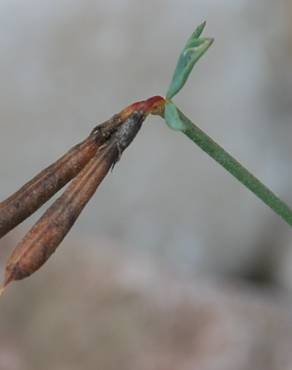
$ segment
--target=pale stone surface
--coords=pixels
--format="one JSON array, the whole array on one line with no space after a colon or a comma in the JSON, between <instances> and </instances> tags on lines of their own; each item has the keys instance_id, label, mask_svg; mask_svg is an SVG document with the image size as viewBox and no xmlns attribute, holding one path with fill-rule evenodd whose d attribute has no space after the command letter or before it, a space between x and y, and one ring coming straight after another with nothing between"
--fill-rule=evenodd
<instances>
[{"instance_id":1,"label":"pale stone surface","mask_svg":"<svg viewBox=\"0 0 292 370\"><path fill-rule=\"evenodd\" d=\"M292 304L279 294L253 289L243 285L198 277L192 281L177 279L171 271L158 265L156 261L148 259L144 256L127 252L120 247L107 240L65 242L63 246L43 269L30 278L12 285L1 298L0 315L0 370L36 370L46 366L53 369L154 370L290 370L292 366L291 344L292 340Z\"/></svg>"}]
</instances>

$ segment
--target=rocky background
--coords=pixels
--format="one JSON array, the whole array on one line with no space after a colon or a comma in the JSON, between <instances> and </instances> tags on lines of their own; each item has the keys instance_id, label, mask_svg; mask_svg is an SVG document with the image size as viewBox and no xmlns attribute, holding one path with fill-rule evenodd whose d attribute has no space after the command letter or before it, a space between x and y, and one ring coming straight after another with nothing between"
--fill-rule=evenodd
<instances>
[{"instance_id":1,"label":"rocky background","mask_svg":"<svg viewBox=\"0 0 292 370\"><path fill-rule=\"evenodd\" d=\"M185 370L288 370L292 368L291 346L292 338L292 230L258 200L190 142L180 135L170 131L159 118L151 118L145 124L142 131L101 187L64 243L46 266L29 279L11 286L0 300L0 370L53 368L59 370L92 369ZM94 126L133 101L165 93L179 52L193 28L205 18L208 22L206 34L215 37L216 42L197 66L188 83L175 100L181 109L285 200L292 205L291 139L292 135L292 6L290 0L260 0L255 2L222 0L141 1L125 0L101 2L87 0L35 1L1 0L0 5L0 155L1 199L5 198L36 173L85 136ZM9 253L31 224L42 213L43 209L1 241L0 259L3 267Z\"/></svg>"}]
</instances>

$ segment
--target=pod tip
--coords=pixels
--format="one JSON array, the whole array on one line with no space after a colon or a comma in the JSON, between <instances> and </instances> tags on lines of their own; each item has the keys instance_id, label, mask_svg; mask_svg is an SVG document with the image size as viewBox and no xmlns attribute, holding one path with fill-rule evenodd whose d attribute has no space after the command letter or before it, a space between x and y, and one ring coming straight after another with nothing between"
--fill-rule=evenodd
<instances>
[{"instance_id":1,"label":"pod tip","mask_svg":"<svg viewBox=\"0 0 292 370\"><path fill-rule=\"evenodd\" d=\"M163 97L159 96L154 96L150 98L142 101L136 102L125 108L121 113L121 117L125 119L126 118L136 110L140 110L144 111L146 115L151 114L149 113L156 114L160 114L164 110L165 100Z\"/></svg>"}]
</instances>

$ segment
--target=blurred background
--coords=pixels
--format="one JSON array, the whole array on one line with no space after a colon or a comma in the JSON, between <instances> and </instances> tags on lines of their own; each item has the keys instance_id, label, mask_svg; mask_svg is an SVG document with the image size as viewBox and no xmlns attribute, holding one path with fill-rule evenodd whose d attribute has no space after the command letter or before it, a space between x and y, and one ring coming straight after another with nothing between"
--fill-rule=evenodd
<instances>
[{"instance_id":1,"label":"blurred background","mask_svg":"<svg viewBox=\"0 0 292 370\"><path fill-rule=\"evenodd\" d=\"M10 287L0 300L0 370L69 369L134 370L287 370L292 369L292 233L289 227L253 195L183 136L168 129L161 119L151 117L115 168L105 180L69 235L55 254L43 268L30 278ZM178 106L202 128L286 201L292 205L291 139L292 135L292 4L290 0L216 0L151 0L147 1L121 0L103 2L86 0L35 1L0 0L0 158L0 198L4 199L35 174L85 137L97 123L102 122L134 101L166 92L180 50L196 25L207 19L206 36L215 37L215 43L196 67L185 88L175 99ZM0 253L2 272L7 258L18 241L43 211L45 207L2 240Z\"/></svg>"}]
</instances>

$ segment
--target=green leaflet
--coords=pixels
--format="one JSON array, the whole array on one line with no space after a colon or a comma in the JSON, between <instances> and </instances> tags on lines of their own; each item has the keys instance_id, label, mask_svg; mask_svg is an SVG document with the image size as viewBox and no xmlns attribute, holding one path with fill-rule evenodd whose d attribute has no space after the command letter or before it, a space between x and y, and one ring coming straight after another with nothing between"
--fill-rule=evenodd
<instances>
[{"instance_id":1,"label":"green leaflet","mask_svg":"<svg viewBox=\"0 0 292 370\"><path fill-rule=\"evenodd\" d=\"M180 117L176 106L171 102L167 102L165 105L164 114L164 118L168 126L172 129L178 131L182 131L184 130L184 126L182 121Z\"/></svg>"},{"instance_id":2,"label":"green leaflet","mask_svg":"<svg viewBox=\"0 0 292 370\"><path fill-rule=\"evenodd\" d=\"M204 22L196 28L196 29L188 40L178 60L172 80L167 92L166 97L168 99L170 99L176 95L182 88L185 84L193 68L196 63L203 55L206 52L213 42L213 39L209 38L200 38L201 35L205 27L206 22Z\"/></svg>"}]
</instances>

